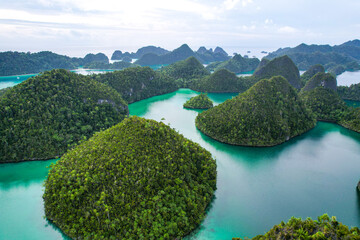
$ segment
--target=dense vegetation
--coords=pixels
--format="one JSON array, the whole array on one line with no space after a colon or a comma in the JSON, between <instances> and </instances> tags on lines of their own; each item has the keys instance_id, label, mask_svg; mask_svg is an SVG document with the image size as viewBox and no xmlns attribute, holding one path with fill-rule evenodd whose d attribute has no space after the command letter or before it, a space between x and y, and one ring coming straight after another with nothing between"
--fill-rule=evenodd
<instances>
[{"instance_id":1,"label":"dense vegetation","mask_svg":"<svg viewBox=\"0 0 360 240\"><path fill-rule=\"evenodd\" d=\"M260 62L260 60L256 58L247 58L243 57L239 54L236 54L234 57L226 61L222 62L216 62L209 64L206 68L211 71L216 71L220 69L226 69L237 74L240 73L254 71L258 66Z\"/></svg>"},{"instance_id":2,"label":"dense vegetation","mask_svg":"<svg viewBox=\"0 0 360 240\"><path fill-rule=\"evenodd\" d=\"M149 53L145 54L139 59L134 63L144 66L161 65L174 63L178 61L184 60L190 57L194 57L198 59L201 63L205 63L209 62L213 60L218 61L223 61L229 59L227 55L223 50L219 50L215 52L209 51L205 51L205 53L199 52L194 52L187 44L183 44L183 45L176 49L168 53L162 55L158 55L154 53Z\"/></svg>"},{"instance_id":3,"label":"dense vegetation","mask_svg":"<svg viewBox=\"0 0 360 240\"><path fill-rule=\"evenodd\" d=\"M298 239L311 240L341 239L358 240L360 239L360 231L358 227L354 227L350 229L345 225L338 221L335 216L330 218L327 214L323 214L325 215L319 216L317 220L313 220L310 218L303 220L299 218L292 217L287 223L282 222L279 224L274 226L273 228L263 235L259 235L251 239L254 240L265 240L269 239L288 240ZM233 240L240 240L240 238L233 238Z\"/></svg>"},{"instance_id":4,"label":"dense vegetation","mask_svg":"<svg viewBox=\"0 0 360 240\"><path fill-rule=\"evenodd\" d=\"M313 89L306 91L302 91L300 95L307 107L310 108L315 115L318 120L337 122L342 118L343 112L348 110L346 104L339 96L336 92L328 88L320 86Z\"/></svg>"},{"instance_id":5,"label":"dense vegetation","mask_svg":"<svg viewBox=\"0 0 360 240\"><path fill-rule=\"evenodd\" d=\"M94 62L97 63L108 64L109 60L107 56L103 53L93 54L88 54L83 58L71 58L67 56L56 54L49 51L45 51L36 53L6 52L0 52L0 76L17 75L23 74L38 73L54 69L66 69L71 70L83 65L89 65Z\"/></svg>"},{"instance_id":6,"label":"dense vegetation","mask_svg":"<svg viewBox=\"0 0 360 240\"><path fill-rule=\"evenodd\" d=\"M17 75L24 74L37 73L49 70L56 68L73 69L80 65L80 59L72 58L65 56L60 55L47 51L36 53L4 52L0 52L0 76Z\"/></svg>"},{"instance_id":7,"label":"dense vegetation","mask_svg":"<svg viewBox=\"0 0 360 240\"><path fill-rule=\"evenodd\" d=\"M6 88L0 89L0 98L4 95L6 91L7 91L12 87L8 87Z\"/></svg>"},{"instance_id":8,"label":"dense vegetation","mask_svg":"<svg viewBox=\"0 0 360 240\"><path fill-rule=\"evenodd\" d=\"M187 87L189 81L195 78L200 78L204 76L210 75L210 72L206 70L204 66L194 57L190 57L185 60L181 61L179 61L170 65L161 68L160 71L168 75L176 80L179 87Z\"/></svg>"},{"instance_id":9,"label":"dense vegetation","mask_svg":"<svg viewBox=\"0 0 360 240\"><path fill-rule=\"evenodd\" d=\"M225 69L221 69L208 76L201 78L195 79L189 84L189 88L197 91L204 92L243 92L249 88L254 83L251 78L237 77L234 73L229 71Z\"/></svg>"},{"instance_id":10,"label":"dense vegetation","mask_svg":"<svg viewBox=\"0 0 360 240\"><path fill-rule=\"evenodd\" d=\"M289 57L285 55L286 56L279 57L272 60L268 62L265 61L262 63L262 67L257 68L252 77L257 80L265 79L266 78L270 78L274 76L282 76L287 79L290 84L294 87L298 89L302 88L301 87L300 77L298 68L296 66L293 62Z\"/></svg>"},{"instance_id":11,"label":"dense vegetation","mask_svg":"<svg viewBox=\"0 0 360 240\"><path fill-rule=\"evenodd\" d=\"M55 158L61 156L70 146L100 130L108 128L121 121L128 113L127 105L118 93L113 89L105 85L92 80L88 77L69 72L65 70L53 70L31 78L9 89L0 100L0 162Z\"/></svg>"},{"instance_id":12,"label":"dense vegetation","mask_svg":"<svg viewBox=\"0 0 360 240\"><path fill-rule=\"evenodd\" d=\"M311 45L301 44L294 48L281 48L276 51L269 54L266 58L272 59L279 56L288 55L294 62L300 70L306 70L310 68L310 66L317 64L322 64L328 72L333 73L337 75L342 73L344 71L350 71L359 70L360 66L358 62L360 59L360 47L359 40L353 40L336 46L322 45Z\"/></svg>"},{"instance_id":13,"label":"dense vegetation","mask_svg":"<svg viewBox=\"0 0 360 240\"><path fill-rule=\"evenodd\" d=\"M196 127L205 134L221 142L238 145L257 146L271 146L279 144L288 140L307 131L315 126L315 118L298 96L295 88L292 87L285 78L278 76L269 80L265 79L257 83L248 90L232 99L228 100L221 104L199 114L196 118Z\"/></svg>"},{"instance_id":14,"label":"dense vegetation","mask_svg":"<svg viewBox=\"0 0 360 240\"><path fill-rule=\"evenodd\" d=\"M321 72L325 73L325 69L321 64L317 64L312 66L307 70L307 71L300 76L300 78L302 86L305 86L307 82L311 78L316 74L320 72Z\"/></svg>"},{"instance_id":15,"label":"dense vegetation","mask_svg":"<svg viewBox=\"0 0 360 240\"><path fill-rule=\"evenodd\" d=\"M46 217L54 222L61 230L74 239L180 239L198 226L204 216L205 210L212 198L216 187L216 164L210 153L195 143L187 139L163 123L136 117L132 117L111 128L95 135L64 155L51 169L45 184L44 200Z\"/></svg>"},{"instance_id":16,"label":"dense vegetation","mask_svg":"<svg viewBox=\"0 0 360 240\"><path fill-rule=\"evenodd\" d=\"M347 100L360 101L360 83L356 84L352 84L350 87L346 86L339 86L337 87L337 91L341 98Z\"/></svg>"},{"instance_id":17,"label":"dense vegetation","mask_svg":"<svg viewBox=\"0 0 360 240\"><path fill-rule=\"evenodd\" d=\"M303 91L308 91L313 89L319 86L330 89L334 91L337 91L337 82L336 78L333 75L329 73L319 72L309 79L306 84L302 90Z\"/></svg>"},{"instance_id":18,"label":"dense vegetation","mask_svg":"<svg viewBox=\"0 0 360 240\"><path fill-rule=\"evenodd\" d=\"M137 66L133 64L128 62L122 61L118 62L115 62L111 64L110 63L98 62L92 62L83 66L86 69L108 69L121 70L130 67Z\"/></svg>"},{"instance_id":19,"label":"dense vegetation","mask_svg":"<svg viewBox=\"0 0 360 240\"><path fill-rule=\"evenodd\" d=\"M183 107L193 109L207 109L213 107L213 103L207 95L202 93L200 95L190 98L189 100L184 103Z\"/></svg>"},{"instance_id":20,"label":"dense vegetation","mask_svg":"<svg viewBox=\"0 0 360 240\"><path fill-rule=\"evenodd\" d=\"M349 107L347 111L344 111L343 115L340 121L339 120L339 124L349 129L360 133L360 107L354 108Z\"/></svg>"},{"instance_id":21,"label":"dense vegetation","mask_svg":"<svg viewBox=\"0 0 360 240\"><path fill-rule=\"evenodd\" d=\"M100 82L107 84L112 87L121 94L124 100L130 103L154 96L172 92L178 89L174 79L163 74L155 71L148 67L133 67L120 71L116 71L108 73L102 74L93 75L92 78Z\"/></svg>"}]
</instances>

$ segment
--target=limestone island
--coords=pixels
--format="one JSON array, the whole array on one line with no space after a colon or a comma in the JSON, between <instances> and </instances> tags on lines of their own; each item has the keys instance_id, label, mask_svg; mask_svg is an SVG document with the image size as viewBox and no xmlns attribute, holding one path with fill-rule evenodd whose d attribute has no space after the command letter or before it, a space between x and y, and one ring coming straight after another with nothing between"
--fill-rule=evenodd
<instances>
[{"instance_id":1,"label":"limestone island","mask_svg":"<svg viewBox=\"0 0 360 240\"><path fill-rule=\"evenodd\" d=\"M66 153L56 164L52 165L45 183L45 191L43 196L46 216L66 234L74 239L180 239L196 228L204 218L206 209L213 197L216 186L216 163L209 152L163 123L136 117L130 117L109 129L97 133L91 138Z\"/></svg>"},{"instance_id":2,"label":"limestone island","mask_svg":"<svg viewBox=\"0 0 360 240\"><path fill-rule=\"evenodd\" d=\"M217 106L198 114L195 121L197 128L202 132L212 138L221 142L235 145L256 146L273 146L284 142L309 130L315 126L316 122L313 114L305 106L302 100L298 97L296 89L290 85L286 79L280 76L273 77L269 80L265 79L261 80L245 92Z\"/></svg>"},{"instance_id":3,"label":"limestone island","mask_svg":"<svg viewBox=\"0 0 360 240\"><path fill-rule=\"evenodd\" d=\"M189 100L185 102L183 106L184 108L195 109L208 109L212 107L213 107L213 103L207 95L202 93L200 95L190 98Z\"/></svg>"}]
</instances>

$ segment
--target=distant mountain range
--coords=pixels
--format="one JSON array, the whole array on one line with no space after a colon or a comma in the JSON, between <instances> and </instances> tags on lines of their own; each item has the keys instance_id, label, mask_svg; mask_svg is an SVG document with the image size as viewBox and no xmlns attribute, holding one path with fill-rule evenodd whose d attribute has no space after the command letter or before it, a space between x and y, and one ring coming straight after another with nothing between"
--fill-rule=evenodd
<instances>
[{"instance_id":1,"label":"distant mountain range","mask_svg":"<svg viewBox=\"0 0 360 240\"><path fill-rule=\"evenodd\" d=\"M293 48L288 47L286 48L281 48L273 52L268 54L265 58L272 59L277 57L286 55L290 57L294 62L300 70L307 70L311 66L317 64L322 64L328 72L331 72L337 75L345 71L349 71L360 70L360 40L355 40L349 41L342 44L333 46L327 45L308 45L303 43Z\"/></svg>"},{"instance_id":2,"label":"distant mountain range","mask_svg":"<svg viewBox=\"0 0 360 240\"><path fill-rule=\"evenodd\" d=\"M194 57L202 63L208 63L216 61L226 61L230 58L226 52L221 48L217 46L215 50L209 49L209 50L204 47L200 47L198 51L194 52L187 44L183 44L183 45L176 49L170 52L165 53L160 55L155 52L149 52L140 57L135 63L144 66L158 65L165 64L163 65L170 64L175 63L175 62L187 59L189 57Z\"/></svg>"}]
</instances>

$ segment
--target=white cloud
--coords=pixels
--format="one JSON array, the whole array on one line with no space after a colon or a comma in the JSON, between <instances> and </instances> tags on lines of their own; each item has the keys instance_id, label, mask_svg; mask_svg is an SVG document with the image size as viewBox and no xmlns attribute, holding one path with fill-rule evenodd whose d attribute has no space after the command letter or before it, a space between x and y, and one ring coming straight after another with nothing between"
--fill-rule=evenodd
<instances>
[{"instance_id":1,"label":"white cloud","mask_svg":"<svg viewBox=\"0 0 360 240\"><path fill-rule=\"evenodd\" d=\"M242 0L242 6L245 7L249 4L250 4L254 1L252 0Z\"/></svg>"},{"instance_id":2,"label":"white cloud","mask_svg":"<svg viewBox=\"0 0 360 240\"><path fill-rule=\"evenodd\" d=\"M297 29L289 26L286 26L278 28L278 32L281 33L297 33L298 31Z\"/></svg>"},{"instance_id":3,"label":"white cloud","mask_svg":"<svg viewBox=\"0 0 360 240\"><path fill-rule=\"evenodd\" d=\"M265 22L265 24L273 24L273 20L271 19L266 19Z\"/></svg>"},{"instance_id":4,"label":"white cloud","mask_svg":"<svg viewBox=\"0 0 360 240\"><path fill-rule=\"evenodd\" d=\"M226 10L230 10L234 8L240 0L227 0L223 3L224 5Z\"/></svg>"}]
</instances>

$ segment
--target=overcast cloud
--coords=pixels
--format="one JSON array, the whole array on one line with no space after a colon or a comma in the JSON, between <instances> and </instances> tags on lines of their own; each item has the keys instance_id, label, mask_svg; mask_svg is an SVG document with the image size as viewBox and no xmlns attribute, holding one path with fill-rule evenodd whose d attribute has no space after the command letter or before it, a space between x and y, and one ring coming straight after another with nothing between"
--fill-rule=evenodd
<instances>
[{"instance_id":1,"label":"overcast cloud","mask_svg":"<svg viewBox=\"0 0 360 240\"><path fill-rule=\"evenodd\" d=\"M195 1L185 0L129 0L125 1L107 0L98 1L92 0L0 0L0 51L16 50L21 51L33 51L48 50L72 56L82 56L88 52L95 52L100 49L111 52L116 49L135 51L138 47L150 45L160 46L170 50L186 43L195 50L200 46L212 47L221 46L225 48L230 47L275 49L279 47L295 46L303 42L319 44L338 44L350 40L360 38L360 19L357 15L360 11L360 0L354 0L270 0L199 0Z\"/></svg>"}]
</instances>

